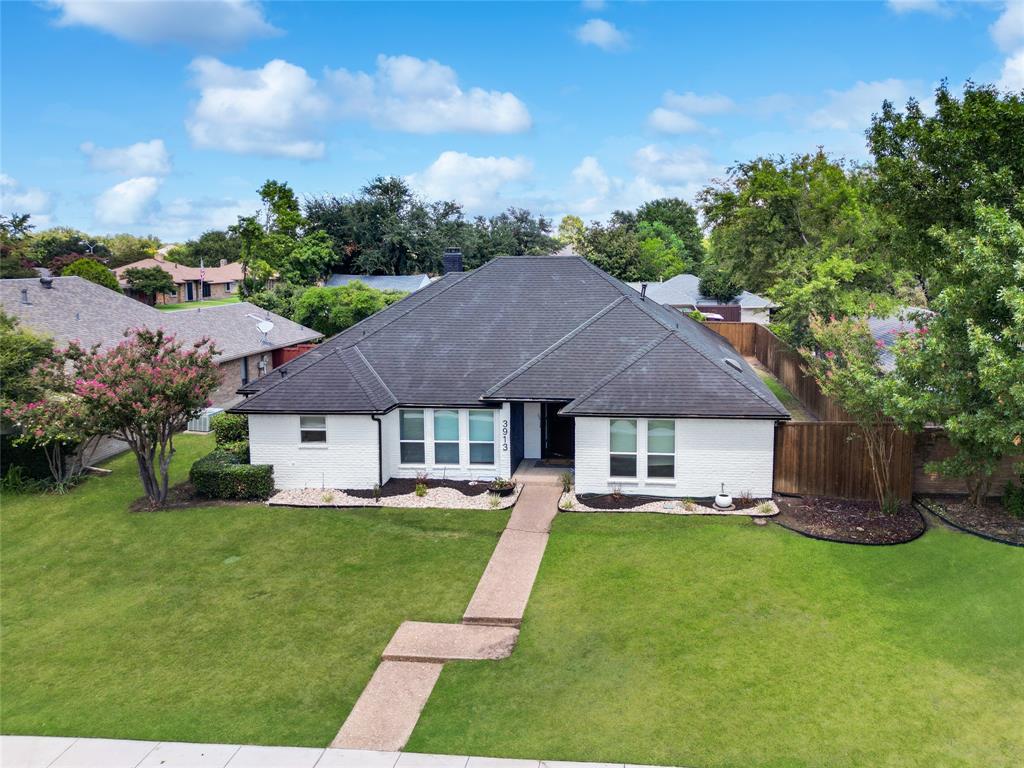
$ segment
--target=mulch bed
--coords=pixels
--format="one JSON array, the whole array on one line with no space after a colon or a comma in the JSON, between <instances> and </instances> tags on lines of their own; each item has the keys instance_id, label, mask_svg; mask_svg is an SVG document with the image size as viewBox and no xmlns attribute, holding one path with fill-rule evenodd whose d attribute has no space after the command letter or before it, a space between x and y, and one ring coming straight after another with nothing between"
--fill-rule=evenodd
<instances>
[{"instance_id":1,"label":"mulch bed","mask_svg":"<svg viewBox=\"0 0 1024 768\"><path fill-rule=\"evenodd\" d=\"M633 509L648 503L677 501L677 499L642 495L588 494L577 494L578 501L591 508L612 511ZM733 498L733 510L755 508L764 500L746 499ZM690 499L697 504L709 507L714 507L714 497L700 499Z\"/></svg>"},{"instance_id":2,"label":"mulch bed","mask_svg":"<svg viewBox=\"0 0 1024 768\"><path fill-rule=\"evenodd\" d=\"M186 481L168 488L168 494L164 505L159 507L153 507L148 498L144 497L137 499L129 505L129 512L153 512L198 507L225 506L242 506L260 502L214 499L203 496L197 494L191 482Z\"/></svg>"},{"instance_id":3,"label":"mulch bed","mask_svg":"<svg viewBox=\"0 0 1024 768\"><path fill-rule=\"evenodd\" d=\"M775 501L781 512L773 520L783 527L814 538L843 543L878 545L898 544L912 541L924 533L927 525L920 514L909 504L902 504L896 514L888 515L881 513L877 502L839 499L820 497L796 497L776 496Z\"/></svg>"},{"instance_id":4,"label":"mulch bed","mask_svg":"<svg viewBox=\"0 0 1024 768\"><path fill-rule=\"evenodd\" d=\"M490 483L483 481L462 481L429 479L423 482L428 489L435 488L452 488L467 496L476 496L488 492ZM380 493L381 498L411 494L415 492L418 481L414 479L396 478L390 480L381 486ZM371 499L375 497L373 490L351 490L345 489L345 493L350 496Z\"/></svg>"},{"instance_id":5,"label":"mulch bed","mask_svg":"<svg viewBox=\"0 0 1024 768\"><path fill-rule=\"evenodd\" d=\"M981 507L972 506L964 497L928 497L921 500L925 507L948 523L966 532L1003 543L1024 546L1024 519L1014 517L1007 513L999 501L992 499L985 501Z\"/></svg>"}]
</instances>

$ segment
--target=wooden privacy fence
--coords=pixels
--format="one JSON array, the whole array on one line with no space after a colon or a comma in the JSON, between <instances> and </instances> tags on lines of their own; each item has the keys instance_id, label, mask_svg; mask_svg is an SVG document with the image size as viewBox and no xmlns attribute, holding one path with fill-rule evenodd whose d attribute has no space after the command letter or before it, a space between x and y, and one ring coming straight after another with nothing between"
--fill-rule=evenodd
<instances>
[{"instance_id":1,"label":"wooden privacy fence","mask_svg":"<svg viewBox=\"0 0 1024 768\"><path fill-rule=\"evenodd\" d=\"M855 424L851 422L814 422L792 423L778 424L775 432L774 489L777 493L836 497L852 499L874 499L876 495L868 452ZM890 469L894 492L902 499L909 500L914 490L914 437L897 432Z\"/></svg>"},{"instance_id":2,"label":"wooden privacy fence","mask_svg":"<svg viewBox=\"0 0 1024 768\"><path fill-rule=\"evenodd\" d=\"M849 415L840 405L822 393L814 377L803 371L804 362L799 353L764 327L755 323L740 323L717 322L707 323L707 327L726 338L742 355L755 358L781 382L821 422L849 421Z\"/></svg>"}]
</instances>

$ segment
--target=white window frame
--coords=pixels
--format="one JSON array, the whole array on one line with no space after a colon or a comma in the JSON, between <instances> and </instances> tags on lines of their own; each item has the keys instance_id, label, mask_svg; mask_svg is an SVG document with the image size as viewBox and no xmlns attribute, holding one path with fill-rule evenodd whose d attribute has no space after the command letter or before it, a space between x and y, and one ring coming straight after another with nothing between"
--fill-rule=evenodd
<instances>
[{"instance_id":1,"label":"white window frame","mask_svg":"<svg viewBox=\"0 0 1024 768\"><path fill-rule=\"evenodd\" d=\"M327 443L327 417L314 415L299 415L299 443L301 447L324 447ZM324 438L316 440L304 440L304 435L308 433L311 434L322 433ZM312 421L314 420L321 420L323 425L322 428L311 424L303 424L304 421Z\"/></svg>"},{"instance_id":2,"label":"white window frame","mask_svg":"<svg viewBox=\"0 0 1024 768\"><path fill-rule=\"evenodd\" d=\"M639 419L633 419L613 418L608 420L609 448L609 477L613 480L619 480L627 482L635 482L639 480ZM615 451L611 450L612 425L618 421L632 422L634 427L634 448L633 452ZM616 475L611 471L612 459L614 456L632 456L634 460L634 471L633 475Z\"/></svg>"},{"instance_id":3,"label":"white window frame","mask_svg":"<svg viewBox=\"0 0 1024 768\"><path fill-rule=\"evenodd\" d=\"M468 412L468 424L467 435L469 443L469 465L475 467L493 467L497 465L497 458L498 454L497 445L497 425L496 411L490 409L486 410L470 409ZM491 419L491 432L492 436L490 441L472 440L472 428L471 426L473 414L487 413ZM473 445L490 445L492 450L491 462L477 462L473 461Z\"/></svg>"},{"instance_id":4,"label":"white window frame","mask_svg":"<svg viewBox=\"0 0 1024 768\"><path fill-rule=\"evenodd\" d=\"M649 482L656 483L674 484L676 473L676 423L674 419L647 419L645 427L646 441L646 453L644 460L646 476ZM672 452L651 451L650 446L650 433L651 425L660 422L665 422L671 425L672 429ZM672 474L668 476L652 476L650 472L650 456L668 456L672 458Z\"/></svg>"},{"instance_id":5,"label":"white window frame","mask_svg":"<svg viewBox=\"0 0 1024 768\"><path fill-rule=\"evenodd\" d=\"M399 462L401 466L426 466L426 409L411 409L399 409L398 421L399 441ZM401 433L402 427L402 413L414 413L418 412L421 416L423 425L423 437L419 440L403 438ZM406 462L403 458L401 449L402 445L407 443L412 444L418 443L422 446L423 454L423 461Z\"/></svg>"},{"instance_id":6,"label":"white window frame","mask_svg":"<svg viewBox=\"0 0 1024 768\"><path fill-rule=\"evenodd\" d=\"M461 438L462 434L460 412L458 409L432 409L432 420L434 431L432 443L434 454L434 464L438 466L452 467L461 465ZM456 427L456 438L453 440L441 440L437 439L437 414L454 414ZM456 449L456 459L454 462L438 460L437 445L447 446L454 445Z\"/></svg>"}]
</instances>

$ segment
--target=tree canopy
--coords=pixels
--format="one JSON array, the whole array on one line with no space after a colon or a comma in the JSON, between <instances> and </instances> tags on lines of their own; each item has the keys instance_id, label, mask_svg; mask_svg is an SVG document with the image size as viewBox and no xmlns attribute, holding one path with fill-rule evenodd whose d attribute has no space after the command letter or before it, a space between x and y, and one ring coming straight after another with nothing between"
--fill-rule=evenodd
<instances>
[{"instance_id":1,"label":"tree canopy","mask_svg":"<svg viewBox=\"0 0 1024 768\"><path fill-rule=\"evenodd\" d=\"M93 259L79 258L61 270L61 276L77 276L115 291L121 292L116 275L112 271Z\"/></svg>"},{"instance_id":2,"label":"tree canopy","mask_svg":"<svg viewBox=\"0 0 1024 768\"><path fill-rule=\"evenodd\" d=\"M137 267L124 270L123 276L131 289L154 300L158 294L165 294L176 295L177 289L173 279L167 272L159 267L141 268Z\"/></svg>"}]
</instances>

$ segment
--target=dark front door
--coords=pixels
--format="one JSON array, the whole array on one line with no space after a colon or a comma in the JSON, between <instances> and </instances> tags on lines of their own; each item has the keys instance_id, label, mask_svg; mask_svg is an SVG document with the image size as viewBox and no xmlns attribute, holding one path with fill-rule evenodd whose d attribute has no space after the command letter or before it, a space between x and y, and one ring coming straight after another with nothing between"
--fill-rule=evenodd
<instances>
[{"instance_id":1,"label":"dark front door","mask_svg":"<svg viewBox=\"0 0 1024 768\"><path fill-rule=\"evenodd\" d=\"M574 458L574 420L570 417L559 416L558 412L566 403L543 403L542 434L543 439L542 448L542 458L557 458L570 459Z\"/></svg>"},{"instance_id":2,"label":"dark front door","mask_svg":"<svg viewBox=\"0 0 1024 768\"><path fill-rule=\"evenodd\" d=\"M194 301L193 284L190 280L189 282L185 283L186 287L186 301Z\"/></svg>"}]
</instances>

